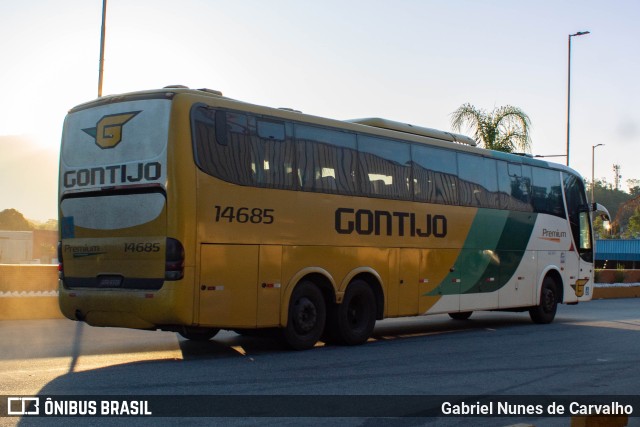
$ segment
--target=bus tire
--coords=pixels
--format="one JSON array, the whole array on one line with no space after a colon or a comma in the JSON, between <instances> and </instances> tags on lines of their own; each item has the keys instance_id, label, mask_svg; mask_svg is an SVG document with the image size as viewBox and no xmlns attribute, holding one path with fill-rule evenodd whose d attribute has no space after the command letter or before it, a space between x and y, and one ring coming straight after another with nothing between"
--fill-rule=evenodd
<instances>
[{"instance_id":1,"label":"bus tire","mask_svg":"<svg viewBox=\"0 0 640 427\"><path fill-rule=\"evenodd\" d=\"M303 281L297 285L292 294L289 305L287 326L283 328L282 333L285 343L294 350L305 350L314 347L322 334L325 327L326 315L326 303L322 294L318 287L312 282L308 281Z\"/></svg>"},{"instance_id":2,"label":"bus tire","mask_svg":"<svg viewBox=\"0 0 640 427\"><path fill-rule=\"evenodd\" d=\"M469 319L473 312L471 311L467 311L463 312L456 312L448 313L448 314L452 319L457 320L467 320Z\"/></svg>"},{"instance_id":3,"label":"bus tire","mask_svg":"<svg viewBox=\"0 0 640 427\"><path fill-rule=\"evenodd\" d=\"M369 284L362 280L355 280L348 286L341 304L336 305L332 318L328 321L332 326L330 335L337 344L350 345L360 345L367 341L371 334L374 328L376 320L376 304L374 294Z\"/></svg>"},{"instance_id":4,"label":"bus tire","mask_svg":"<svg viewBox=\"0 0 640 427\"><path fill-rule=\"evenodd\" d=\"M540 296L540 304L529 309L530 316L533 322L539 324L546 324L550 323L554 320L557 309L558 301L558 294L557 285L554 279L547 275L543 281Z\"/></svg>"},{"instance_id":5,"label":"bus tire","mask_svg":"<svg viewBox=\"0 0 640 427\"><path fill-rule=\"evenodd\" d=\"M178 333L183 337L189 340L203 342L208 341L216 335L219 331L219 329L213 328L204 328L190 327L184 326L186 327L182 327Z\"/></svg>"}]
</instances>

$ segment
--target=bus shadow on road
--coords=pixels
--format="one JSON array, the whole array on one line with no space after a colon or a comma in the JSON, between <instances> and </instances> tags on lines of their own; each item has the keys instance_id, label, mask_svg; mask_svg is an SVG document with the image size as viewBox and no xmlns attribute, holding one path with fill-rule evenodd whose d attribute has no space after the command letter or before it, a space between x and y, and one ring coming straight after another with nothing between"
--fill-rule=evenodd
<instances>
[{"instance_id":1,"label":"bus shadow on road","mask_svg":"<svg viewBox=\"0 0 640 427\"><path fill-rule=\"evenodd\" d=\"M288 351L287 347L279 340L276 333L255 334L251 336L242 336L230 331L222 331L220 335L208 341L195 341L179 338L179 345L184 360L211 358L237 357L270 353L284 352Z\"/></svg>"},{"instance_id":2,"label":"bus shadow on road","mask_svg":"<svg viewBox=\"0 0 640 427\"><path fill-rule=\"evenodd\" d=\"M506 327L511 327L528 325L532 325L528 316L517 313L496 313L475 313L470 319L464 320L454 320L445 315L424 316L418 317L391 319L387 319L377 323L373 335L373 339L380 340L402 339L425 336L445 334L449 333Z\"/></svg>"},{"instance_id":3,"label":"bus shadow on road","mask_svg":"<svg viewBox=\"0 0 640 427\"><path fill-rule=\"evenodd\" d=\"M371 337L368 342L399 341L460 332L471 332L481 330L493 330L498 328L534 326L527 315L521 315L517 313L480 313L468 320L454 320L446 316L428 316L408 318L388 319L378 322ZM279 336L277 331L253 332L247 331L240 335L230 331L223 331L210 341L192 341L179 338L179 344L184 360L201 359L213 359L243 356L257 356L275 353L285 353L291 351ZM326 344L320 340L315 347L340 348L349 348L344 346L333 344Z\"/></svg>"}]
</instances>

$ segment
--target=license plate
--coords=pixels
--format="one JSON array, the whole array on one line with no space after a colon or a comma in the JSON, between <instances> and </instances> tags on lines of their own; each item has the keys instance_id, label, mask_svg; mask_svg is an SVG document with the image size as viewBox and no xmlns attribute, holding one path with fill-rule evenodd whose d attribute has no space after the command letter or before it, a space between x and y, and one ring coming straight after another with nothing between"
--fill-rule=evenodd
<instances>
[{"instance_id":1,"label":"license plate","mask_svg":"<svg viewBox=\"0 0 640 427\"><path fill-rule=\"evenodd\" d=\"M98 278L98 287L103 288L118 288L122 286L123 281L123 277L119 275L99 275Z\"/></svg>"}]
</instances>

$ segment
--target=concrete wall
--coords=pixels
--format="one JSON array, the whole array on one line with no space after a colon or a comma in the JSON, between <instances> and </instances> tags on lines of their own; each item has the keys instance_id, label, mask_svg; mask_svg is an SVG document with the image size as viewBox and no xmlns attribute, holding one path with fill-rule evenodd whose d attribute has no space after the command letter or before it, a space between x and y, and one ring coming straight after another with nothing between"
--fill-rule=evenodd
<instances>
[{"instance_id":1,"label":"concrete wall","mask_svg":"<svg viewBox=\"0 0 640 427\"><path fill-rule=\"evenodd\" d=\"M17 291L57 291L58 287L58 282L57 265L0 265L0 292Z\"/></svg>"},{"instance_id":2,"label":"concrete wall","mask_svg":"<svg viewBox=\"0 0 640 427\"><path fill-rule=\"evenodd\" d=\"M42 319L57 318L63 318L58 307L58 274L56 265L0 265L0 320Z\"/></svg>"}]
</instances>

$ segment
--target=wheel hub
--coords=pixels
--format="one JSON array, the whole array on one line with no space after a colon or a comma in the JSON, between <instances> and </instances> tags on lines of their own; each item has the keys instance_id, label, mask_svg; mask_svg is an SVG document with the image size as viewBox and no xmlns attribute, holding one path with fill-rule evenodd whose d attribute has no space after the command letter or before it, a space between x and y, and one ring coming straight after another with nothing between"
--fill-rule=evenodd
<instances>
[{"instance_id":1,"label":"wheel hub","mask_svg":"<svg viewBox=\"0 0 640 427\"><path fill-rule=\"evenodd\" d=\"M294 310L295 325L297 330L302 333L306 333L312 330L315 326L317 322L317 308L309 298L301 298L296 303Z\"/></svg>"}]
</instances>

